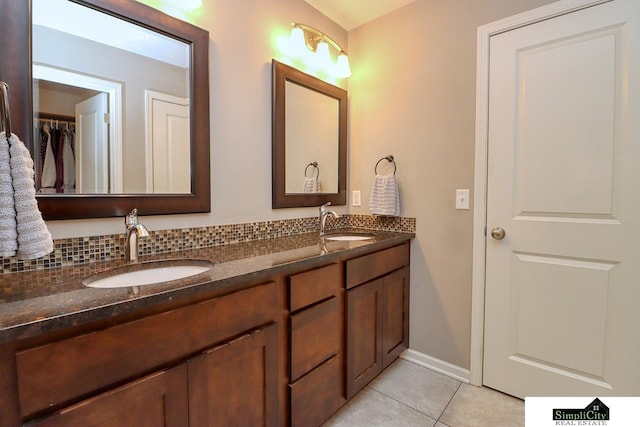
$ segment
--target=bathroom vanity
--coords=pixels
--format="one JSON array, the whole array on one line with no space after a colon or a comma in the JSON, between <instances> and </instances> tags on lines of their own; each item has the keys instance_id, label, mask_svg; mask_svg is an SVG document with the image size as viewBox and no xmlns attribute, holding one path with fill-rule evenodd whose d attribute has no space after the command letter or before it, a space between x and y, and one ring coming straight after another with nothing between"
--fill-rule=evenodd
<instances>
[{"instance_id":1,"label":"bathroom vanity","mask_svg":"<svg viewBox=\"0 0 640 427\"><path fill-rule=\"evenodd\" d=\"M184 279L132 289L91 289L80 284L83 276L120 264L113 262L7 275L2 278L3 294L0 313L0 426L161 426L258 425L275 426L320 425L408 347L409 242L413 234L378 232L368 241L327 241L319 244L317 234L242 243L169 254L173 257L206 259L216 264L210 271Z\"/></svg>"}]
</instances>

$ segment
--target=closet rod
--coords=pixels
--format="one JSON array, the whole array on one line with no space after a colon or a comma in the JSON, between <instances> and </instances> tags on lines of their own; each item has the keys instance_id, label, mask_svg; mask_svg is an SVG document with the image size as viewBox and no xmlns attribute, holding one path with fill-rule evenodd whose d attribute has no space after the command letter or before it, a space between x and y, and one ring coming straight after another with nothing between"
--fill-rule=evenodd
<instances>
[{"instance_id":1,"label":"closet rod","mask_svg":"<svg viewBox=\"0 0 640 427\"><path fill-rule=\"evenodd\" d=\"M69 115L65 115L53 113L47 113L42 112L34 114L34 118L50 120L52 119L54 120L58 120L71 122L75 122L75 116Z\"/></svg>"},{"instance_id":2,"label":"closet rod","mask_svg":"<svg viewBox=\"0 0 640 427\"><path fill-rule=\"evenodd\" d=\"M71 125L75 126L76 122L74 121L61 120L57 119L42 118L38 118L37 120L39 124L50 124L48 125L57 124L62 124Z\"/></svg>"}]
</instances>

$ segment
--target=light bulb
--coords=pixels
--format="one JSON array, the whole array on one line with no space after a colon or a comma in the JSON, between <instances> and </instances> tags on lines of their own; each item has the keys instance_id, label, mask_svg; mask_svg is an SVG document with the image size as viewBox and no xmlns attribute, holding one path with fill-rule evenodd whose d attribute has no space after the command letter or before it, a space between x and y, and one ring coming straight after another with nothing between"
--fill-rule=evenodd
<instances>
[{"instance_id":1,"label":"light bulb","mask_svg":"<svg viewBox=\"0 0 640 427\"><path fill-rule=\"evenodd\" d=\"M351 72L348 57L344 52L341 52L337 59L335 70L335 76L341 78L347 78L351 76Z\"/></svg>"},{"instance_id":2,"label":"light bulb","mask_svg":"<svg viewBox=\"0 0 640 427\"><path fill-rule=\"evenodd\" d=\"M329 49L329 45L325 41L321 41L317 43L316 52L316 59L318 68L326 69L330 69L332 64Z\"/></svg>"},{"instance_id":3,"label":"light bulb","mask_svg":"<svg viewBox=\"0 0 640 427\"><path fill-rule=\"evenodd\" d=\"M289 42L289 48L292 56L296 56L296 57L304 55L306 49L306 45L304 33L301 27L294 27L291 31Z\"/></svg>"}]
</instances>

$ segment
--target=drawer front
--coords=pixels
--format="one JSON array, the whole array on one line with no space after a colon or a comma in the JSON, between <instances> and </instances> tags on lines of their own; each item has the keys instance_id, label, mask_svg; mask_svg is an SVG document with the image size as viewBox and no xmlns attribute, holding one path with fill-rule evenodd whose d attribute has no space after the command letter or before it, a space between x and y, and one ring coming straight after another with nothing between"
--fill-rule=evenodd
<instances>
[{"instance_id":1,"label":"drawer front","mask_svg":"<svg viewBox=\"0 0 640 427\"><path fill-rule=\"evenodd\" d=\"M335 356L290 386L291 404L291 426L319 426L326 420L345 403L342 378L342 363L339 357Z\"/></svg>"},{"instance_id":2,"label":"drawer front","mask_svg":"<svg viewBox=\"0 0 640 427\"><path fill-rule=\"evenodd\" d=\"M182 365L170 370L156 373L121 387L111 390L62 410L48 417L30 423L29 427L82 427L99 425L104 426L159 426L176 427L188 425L187 378L187 372L186 365Z\"/></svg>"},{"instance_id":3,"label":"drawer front","mask_svg":"<svg viewBox=\"0 0 640 427\"><path fill-rule=\"evenodd\" d=\"M346 264L346 288L348 289L376 278L394 270L409 264L409 243L394 247L347 261Z\"/></svg>"},{"instance_id":4,"label":"drawer front","mask_svg":"<svg viewBox=\"0 0 640 427\"><path fill-rule=\"evenodd\" d=\"M275 320L278 314L278 298L276 284L274 282L120 325L16 353L16 361L19 400L22 416L27 417L39 411L64 404L76 398L119 382L130 379L164 364L181 360L186 356L240 333Z\"/></svg>"},{"instance_id":5,"label":"drawer front","mask_svg":"<svg viewBox=\"0 0 640 427\"><path fill-rule=\"evenodd\" d=\"M340 269L340 264L332 264L327 266L291 276L289 278L289 310L294 311L322 300L337 294L342 287Z\"/></svg>"},{"instance_id":6,"label":"drawer front","mask_svg":"<svg viewBox=\"0 0 640 427\"><path fill-rule=\"evenodd\" d=\"M341 316L339 299L335 297L327 301L291 316L291 364L290 381L294 381L332 356L338 353L340 349L341 333Z\"/></svg>"}]
</instances>

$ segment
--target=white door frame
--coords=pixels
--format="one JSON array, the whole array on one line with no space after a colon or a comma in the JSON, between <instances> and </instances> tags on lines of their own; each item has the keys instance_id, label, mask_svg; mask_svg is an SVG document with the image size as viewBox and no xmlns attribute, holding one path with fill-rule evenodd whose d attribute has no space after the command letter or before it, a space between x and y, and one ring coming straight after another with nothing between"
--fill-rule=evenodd
<instances>
[{"instance_id":1,"label":"white door frame","mask_svg":"<svg viewBox=\"0 0 640 427\"><path fill-rule=\"evenodd\" d=\"M472 290L471 339L470 370L470 383L481 387L483 380L485 279L487 206L486 200L487 194L488 126L489 72L489 57L490 37L508 31L575 11L614 0L563 0L488 24L478 28L477 37L476 120L475 153L474 192L474 214Z\"/></svg>"},{"instance_id":2,"label":"white door frame","mask_svg":"<svg viewBox=\"0 0 640 427\"><path fill-rule=\"evenodd\" d=\"M72 71L55 68L45 64L34 63L32 69L33 79L40 79L98 91L105 92L109 95L108 99L109 117L109 149L110 163L109 167L110 171L110 193L123 193L123 170L122 147L123 142L122 119L122 84L98 78Z\"/></svg>"}]
</instances>

